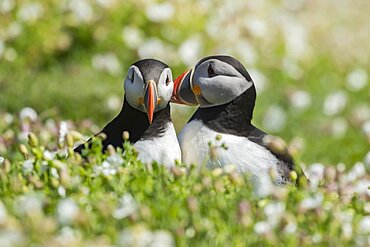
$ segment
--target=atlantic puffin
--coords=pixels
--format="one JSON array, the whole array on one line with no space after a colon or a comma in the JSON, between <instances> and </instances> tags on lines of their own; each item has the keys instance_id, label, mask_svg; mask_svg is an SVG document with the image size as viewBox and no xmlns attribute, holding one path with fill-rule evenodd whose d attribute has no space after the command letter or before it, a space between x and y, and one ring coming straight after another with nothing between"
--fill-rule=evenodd
<instances>
[{"instance_id":1,"label":"atlantic puffin","mask_svg":"<svg viewBox=\"0 0 370 247\"><path fill-rule=\"evenodd\" d=\"M182 161L188 164L205 164L209 168L222 167L229 164L234 164L239 172L249 174L262 194L269 192L272 187L271 173L275 184L282 185L291 182L290 173L295 167L292 157L286 152L280 153L273 151L265 141L266 133L254 126L251 122L256 99L256 90L253 80L243 65L236 59L230 56L218 55L203 58L192 68L182 74L174 80L175 87L172 102L189 105L200 105L197 110L182 130L178 137L182 153ZM215 154L210 153L210 143L217 144L217 139L223 144L218 147Z\"/></svg>"},{"instance_id":2,"label":"atlantic puffin","mask_svg":"<svg viewBox=\"0 0 370 247\"><path fill-rule=\"evenodd\" d=\"M149 163L156 161L168 167L173 165L176 160L181 160L181 153L174 126L170 116L170 101L174 86L171 69L163 62L153 59L143 59L132 64L124 81L124 88L125 94L123 102L123 106L119 114L110 122L97 134L102 133L106 134L106 139L102 141L103 151L107 149L108 145L123 148L123 138L122 133L126 130L129 134L129 140L138 152L138 158L145 163ZM81 153L85 147L85 143L75 148L75 152Z\"/></svg>"}]
</instances>

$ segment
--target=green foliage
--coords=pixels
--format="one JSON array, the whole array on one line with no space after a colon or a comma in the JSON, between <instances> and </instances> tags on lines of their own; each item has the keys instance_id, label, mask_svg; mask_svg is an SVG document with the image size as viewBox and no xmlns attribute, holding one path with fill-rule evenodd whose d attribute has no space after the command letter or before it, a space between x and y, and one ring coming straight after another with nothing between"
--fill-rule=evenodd
<instances>
[{"instance_id":1,"label":"green foliage","mask_svg":"<svg viewBox=\"0 0 370 247\"><path fill-rule=\"evenodd\" d=\"M26 118L21 120L13 119L12 123L6 122L7 116L0 117L0 129L4 134L0 143L0 148L6 155L0 161L0 242L18 246L39 245L47 246L54 245L85 246L92 243L96 246L136 246L150 243L162 246L190 246L260 245L264 246L331 245L351 246L368 243L370 215L369 192L365 187L370 176L359 167L346 171L341 167L327 166L321 174L310 170L311 180L297 188L293 186L277 187L266 197L258 197L252 192L247 175L241 175L232 166L210 170L193 165L177 164L169 170L160 164L143 164L137 158L137 152L128 142L124 143L125 151L110 149L105 153L101 154L101 140L104 136L94 137L92 147L82 155L73 152L72 145L82 136L74 130L66 131L63 126L56 136L57 126L50 121L42 122ZM19 124L25 128L32 128L37 134L31 133L23 141L15 140L24 133L15 128Z\"/></svg>"}]
</instances>

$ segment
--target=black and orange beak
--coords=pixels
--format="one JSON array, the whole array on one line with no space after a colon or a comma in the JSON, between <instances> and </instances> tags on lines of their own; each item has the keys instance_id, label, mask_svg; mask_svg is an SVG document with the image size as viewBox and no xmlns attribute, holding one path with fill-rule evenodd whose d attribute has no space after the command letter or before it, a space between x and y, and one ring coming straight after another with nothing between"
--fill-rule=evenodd
<instances>
[{"instance_id":1,"label":"black and orange beak","mask_svg":"<svg viewBox=\"0 0 370 247\"><path fill-rule=\"evenodd\" d=\"M158 96L156 88L156 84L153 80L149 80L144 94L144 104L148 117L149 123L151 124L153 120L154 113L158 100Z\"/></svg>"},{"instance_id":2,"label":"black and orange beak","mask_svg":"<svg viewBox=\"0 0 370 247\"><path fill-rule=\"evenodd\" d=\"M186 71L179 76L174 80L174 87L171 102L180 104L191 105L196 105L198 104L194 93L192 89L191 81L191 77L194 69L191 69Z\"/></svg>"}]
</instances>

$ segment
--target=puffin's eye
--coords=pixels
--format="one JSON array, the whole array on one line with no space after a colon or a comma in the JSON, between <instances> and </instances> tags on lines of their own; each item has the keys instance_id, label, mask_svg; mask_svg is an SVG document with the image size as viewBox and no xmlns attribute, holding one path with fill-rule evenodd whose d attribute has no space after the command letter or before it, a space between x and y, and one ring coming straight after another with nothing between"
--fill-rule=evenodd
<instances>
[{"instance_id":1,"label":"puffin's eye","mask_svg":"<svg viewBox=\"0 0 370 247\"><path fill-rule=\"evenodd\" d=\"M209 77L213 77L216 76L216 75L212 66L212 63L210 63L207 70L208 74Z\"/></svg>"},{"instance_id":2,"label":"puffin's eye","mask_svg":"<svg viewBox=\"0 0 370 247\"><path fill-rule=\"evenodd\" d=\"M170 80L168 76L167 75L166 82L166 86L168 86L170 82Z\"/></svg>"}]
</instances>

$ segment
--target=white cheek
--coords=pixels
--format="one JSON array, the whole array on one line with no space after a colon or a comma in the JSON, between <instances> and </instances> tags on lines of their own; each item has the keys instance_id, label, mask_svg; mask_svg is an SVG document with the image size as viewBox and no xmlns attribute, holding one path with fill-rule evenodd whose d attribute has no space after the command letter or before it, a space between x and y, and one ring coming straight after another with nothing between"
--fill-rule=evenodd
<instances>
[{"instance_id":1,"label":"white cheek","mask_svg":"<svg viewBox=\"0 0 370 247\"><path fill-rule=\"evenodd\" d=\"M158 106L157 105L158 109L162 109L167 105L171 98L173 89L174 86L172 82L167 86L163 83L159 83L158 88L158 95L161 99L161 101L159 105Z\"/></svg>"},{"instance_id":2,"label":"white cheek","mask_svg":"<svg viewBox=\"0 0 370 247\"><path fill-rule=\"evenodd\" d=\"M219 76L211 78L199 78L199 86L201 87L202 95L206 100L214 106L224 104L230 102L234 99L240 95L249 88L252 84L245 82L247 81L241 78L224 76ZM207 105L210 106L212 105Z\"/></svg>"},{"instance_id":3,"label":"white cheek","mask_svg":"<svg viewBox=\"0 0 370 247\"><path fill-rule=\"evenodd\" d=\"M142 111L144 111L144 108L139 102L140 97L143 97L144 91L144 86L137 82L132 83L130 80L126 79L124 83L125 96L129 104L133 107Z\"/></svg>"}]
</instances>

